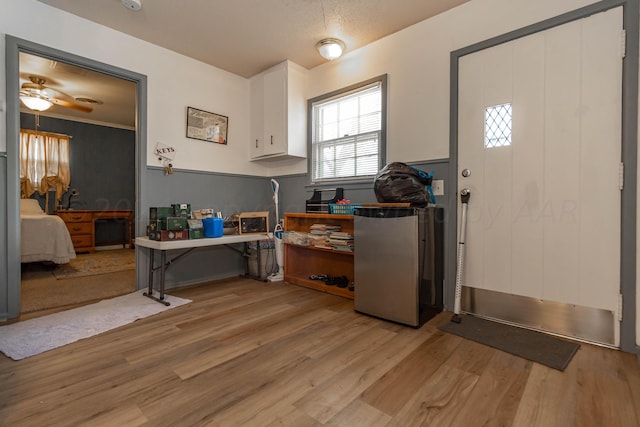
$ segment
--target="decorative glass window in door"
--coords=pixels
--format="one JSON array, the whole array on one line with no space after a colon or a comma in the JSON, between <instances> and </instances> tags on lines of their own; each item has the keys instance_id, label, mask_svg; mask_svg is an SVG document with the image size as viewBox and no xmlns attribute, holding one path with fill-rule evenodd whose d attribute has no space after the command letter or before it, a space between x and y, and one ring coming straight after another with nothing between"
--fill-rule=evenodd
<instances>
[{"instance_id":1,"label":"decorative glass window in door","mask_svg":"<svg viewBox=\"0 0 640 427\"><path fill-rule=\"evenodd\" d=\"M512 141L512 104L510 103L488 107L485 109L485 137L484 144L485 148L493 148L507 146L511 145Z\"/></svg>"}]
</instances>

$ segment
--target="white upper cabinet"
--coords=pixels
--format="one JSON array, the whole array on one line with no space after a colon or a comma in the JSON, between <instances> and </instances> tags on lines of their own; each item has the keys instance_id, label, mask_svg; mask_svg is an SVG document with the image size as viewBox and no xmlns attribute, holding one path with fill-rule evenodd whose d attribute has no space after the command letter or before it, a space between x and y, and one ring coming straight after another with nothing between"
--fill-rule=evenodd
<instances>
[{"instance_id":1,"label":"white upper cabinet","mask_svg":"<svg viewBox=\"0 0 640 427\"><path fill-rule=\"evenodd\" d=\"M289 61L285 61L252 78L250 82L251 128L250 155L251 160L259 160L280 159L289 157L306 158L307 154L306 128L306 98L307 70L300 66Z\"/></svg>"}]
</instances>

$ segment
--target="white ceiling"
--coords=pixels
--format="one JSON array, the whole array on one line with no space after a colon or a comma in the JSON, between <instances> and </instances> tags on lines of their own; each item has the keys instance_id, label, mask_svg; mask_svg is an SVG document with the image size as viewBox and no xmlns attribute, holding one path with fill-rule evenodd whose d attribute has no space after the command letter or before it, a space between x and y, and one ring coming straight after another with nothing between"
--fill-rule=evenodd
<instances>
[{"instance_id":1,"label":"white ceiling","mask_svg":"<svg viewBox=\"0 0 640 427\"><path fill-rule=\"evenodd\" d=\"M335 37L344 41L349 52L470 0L179 0L142 0L142 9L138 11L127 10L120 0L38 0L44 3L230 72L240 76L250 77L286 59L310 69L327 61L315 50L315 43L324 37ZM128 113L121 105L124 100L109 99L119 90L104 90L94 84L85 87L83 82L98 83L89 78L93 73L84 70L73 73L69 66L52 66L52 61L25 57L20 63L21 83L28 80L28 75L35 74L48 80L47 85L73 96L85 95L103 100L104 105L95 105L90 120L133 126L133 112L127 122L116 116ZM50 114L70 114L81 117L87 114L54 105ZM102 75L103 85L113 79Z\"/></svg>"}]
</instances>

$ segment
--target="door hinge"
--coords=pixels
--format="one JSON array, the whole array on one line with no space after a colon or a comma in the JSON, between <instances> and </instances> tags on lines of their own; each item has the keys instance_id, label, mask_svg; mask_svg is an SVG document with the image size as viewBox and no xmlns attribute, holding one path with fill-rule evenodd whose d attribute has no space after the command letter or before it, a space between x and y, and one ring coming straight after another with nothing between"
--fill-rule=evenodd
<instances>
[{"instance_id":1,"label":"door hinge","mask_svg":"<svg viewBox=\"0 0 640 427\"><path fill-rule=\"evenodd\" d=\"M621 51L621 58L624 59L626 55L626 31L627 30L623 29L621 31L621 47L620 45Z\"/></svg>"},{"instance_id":2,"label":"door hinge","mask_svg":"<svg viewBox=\"0 0 640 427\"><path fill-rule=\"evenodd\" d=\"M623 313L623 296L624 295L620 294L618 296L618 308L617 312L618 316L618 321L621 322L623 317L622 315Z\"/></svg>"},{"instance_id":3,"label":"door hinge","mask_svg":"<svg viewBox=\"0 0 640 427\"><path fill-rule=\"evenodd\" d=\"M622 191L624 188L624 164L625 163L621 162L619 164L619 189Z\"/></svg>"}]
</instances>

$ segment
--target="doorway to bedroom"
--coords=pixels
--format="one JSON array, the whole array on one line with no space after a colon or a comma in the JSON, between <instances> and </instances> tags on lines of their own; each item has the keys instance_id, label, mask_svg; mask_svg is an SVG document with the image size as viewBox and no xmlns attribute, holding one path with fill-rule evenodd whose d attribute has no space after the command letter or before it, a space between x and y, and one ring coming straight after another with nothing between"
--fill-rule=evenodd
<instances>
[{"instance_id":1,"label":"doorway to bedroom","mask_svg":"<svg viewBox=\"0 0 640 427\"><path fill-rule=\"evenodd\" d=\"M41 260L30 258L25 263L21 258L19 297L19 311L21 320L71 308L136 291L136 258L133 244L137 201L139 137L136 127L138 110L139 82L116 75L109 67L102 69L92 62L85 67L83 59L75 57L70 61L68 56L59 57L44 48L40 53L29 49L19 51L19 85L21 94L32 88L34 79L42 86L36 88L63 100L44 111L32 110L21 101L19 115L20 133L31 132L38 136L49 134L65 136L69 139L68 158L69 176L63 191L58 194L46 189L25 194L23 163L26 159L20 154L20 196L37 201L45 215L59 219L67 231L73 254L67 262L46 256ZM21 240L25 230L21 227Z\"/></svg>"}]
</instances>

